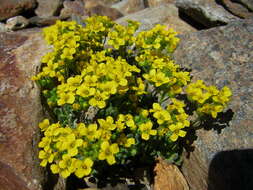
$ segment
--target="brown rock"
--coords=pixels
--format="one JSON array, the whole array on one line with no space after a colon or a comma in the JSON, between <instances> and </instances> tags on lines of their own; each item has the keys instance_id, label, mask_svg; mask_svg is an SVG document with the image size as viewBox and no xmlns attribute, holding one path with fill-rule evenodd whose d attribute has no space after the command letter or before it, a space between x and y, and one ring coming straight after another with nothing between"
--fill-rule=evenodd
<instances>
[{"instance_id":1,"label":"brown rock","mask_svg":"<svg viewBox=\"0 0 253 190\"><path fill-rule=\"evenodd\" d=\"M179 9L181 11L197 22L198 22L207 27L213 27L223 25L228 23L232 21L239 20L239 18L231 14L227 11L220 5L216 4L217 3L213 0L176 0L176 5Z\"/></svg>"},{"instance_id":2,"label":"brown rock","mask_svg":"<svg viewBox=\"0 0 253 190\"><path fill-rule=\"evenodd\" d=\"M121 12L125 15L131 13L137 12L146 8L144 1L145 0L124 0L120 2L111 6L114 8L115 8Z\"/></svg>"},{"instance_id":3,"label":"brown rock","mask_svg":"<svg viewBox=\"0 0 253 190\"><path fill-rule=\"evenodd\" d=\"M29 78L39 70L41 56L45 54L48 50L48 47L43 42L41 34L37 31L36 32L26 31L27 32L0 33L0 107L0 179L0 190L41 190L43 181L45 180L41 167L39 167L38 152L37 144L39 140L39 131L38 124L42 119L42 108L40 102L40 91L36 85Z\"/></svg>"},{"instance_id":4,"label":"brown rock","mask_svg":"<svg viewBox=\"0 0 253 190\"><path fill-rule=\"evenodd\" d=\"M157 160L157 163L154 169L154 176L155 174L154 181L154 190L189 190L189 189L188 185L184 177L176 165L170 164L160 158L160 159Z\"/></svg>"},{"instance_id":5,"label":"brown rock","mask_svg":"<svg viewBox=\"0 0 253 190\"><path fill-rule=\"evenodd\" d=\"M27 25L28 27L29 22L25 17L21 16L14 16L16 17L9 18L6 22L6 28L9 30L17 30L25 28Z\"/></svg>"},{"instance_id":6,"label":"brown rock","mask_svg":"<svg viewBox=\"0 0 253 190\"><path fill-rule=\"evenodd\" d=\"M248 9L242 5L241 4L235 3L230 0L221 0L221 1L225 7L227 9L233 14L241 18L249 18L253 16L253 13L248 11Z\"/></svg>"},{"instance_id":7,"label":"brown rock","mask_svg":"<svg viewBox=\"0 0 253 190\"><path fill-rule=\"evenodd\" d=\"M0 3L0 21L7 19L11 17L17 16L19 14L25 11L32 9L36 6L36 1L34 0L1 0Z\"/></svg>"},{"instance_id":8,"label":"brown rock","mask_svg":"<svg viewBox=\"0 0 253 190\"><path fill-rule=\"evenodd\" d=\"M165 4L169 3L173 3L176 1L174 0L148 0L148 6L151 7L155 7Z\"/></svg>"},{"instance_id":9,"label":"brown rock","mask_svg":"<svg viewBox=\"0 0 253 190\"><path fill-rule=\"evenodd\" d=\"M127 19L138 21L141 23L139 30L139 31L146 30L153 28L156 24L164 24L169 26L167 27L171 27L173 28L178 32L180 33L193 32L197 30L195 29L180 19L178 15L178 9L172 4L167 4L162 6L151 8L147 8L143 10L123 17L117 20L116 22L120 24L126 24Z\"/></svg>"},{"instance_id":10,"label":"brown rock","mask_svg":"<svg viewBox=\"0 0 253 190\"><path fill-rule=\"evenodd\" d=\"M62 19L66 19L71 17L71 15L76 15L81 17L86 15L85 11L84 4L83 2L79 0L74 0L76 1L64 1L63 6L64 4L64 8L61 10L60 17Z\"/></svg>"},{"instance_id":11,"label":"brown rock","mask_svg":"<svg viewBox=\"0 0 253 190\"><path fill-rule=\"evenodd\" d=\"M201 129L196 132L198 137L194 144L195 148L190 157L185 159L182 167L182 171L188 182L192 190L218 190L253 189L252 179L253 145L253 100L252 96L253 86L253 69L252 64L253 56L252 52L253 42L253 19L249 19L230 23L223 27L218 27L208 30L190 33L180 36L180 43L174 54L175 61L184 67L191 68L194 79L203 79L209 85L215 85L220 88L226 85L232 90L233 94L232 100L229 106L229 110L220 118L220 121L226 122L229 126L210 124L205 126L207 130Z\"/></svg>"},{"instance_id":12,"label":"brown rock","mask_svg":"<svg viewBox=\"0 0 253 190\"><path fill-rule=\"evenodd\" d=\"M101 2L93 0L84 0L85 8L86 11L89 16L96 15L107 16L113 20L115 20L123 16L123 14L116 9L109 7L106 6L101 3Z\"/></svg>"},{"instance_id":13,"label":"brown rock","mask_svg":"<svg viewBox=\"0 0 253 190\"><path fill-rule=\"evenodd\" d=\"M60 10L62 7L63 0L37 0L38 4L38 6L35 11L36 15L40 17L46 17L55 16L59 15L60 11Z\"/></svg>"}]
</instances>

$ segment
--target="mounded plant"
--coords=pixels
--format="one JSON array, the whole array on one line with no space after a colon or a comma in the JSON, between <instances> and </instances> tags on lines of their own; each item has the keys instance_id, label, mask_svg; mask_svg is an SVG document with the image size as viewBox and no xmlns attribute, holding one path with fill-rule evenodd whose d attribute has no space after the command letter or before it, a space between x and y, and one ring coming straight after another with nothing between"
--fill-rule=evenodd
<instances>
[{"instance_id":1,"label":"mounded plant","mask_svg":"<svg viewBox=\"0 0 253 190\"><path fill-rule=\"evenodd\" d=\"M153 160L158 156L177 162L180 151L180 141L187 136L187 132L193 127L193 123L207 117L216 118L218 113L223 111L226 107L232 94L229 88L225 86L220 90L214 86L208 86L201 80L191 83L191 77L189 72L182 68L173 61L171 56L179 41L174 30L158 24L150 30L136 33L140 23L129 20L127 26L120 25L103 16L94 16L86 19L83 26L73 21L69 22L59 22L43 30L45 40L52 46L53 50L42 57L42 70L32 79L38 82L42 90L42 95L51 114L51 119L45 119L39 124L43 137L38 145L41 149L39 153L40 165L44 167L49 164L52 172L66 178L72 174L80 178L98 173L100 167L118 164L124 165L138 158L142 160Z\"/></svg>"}]
</instances>

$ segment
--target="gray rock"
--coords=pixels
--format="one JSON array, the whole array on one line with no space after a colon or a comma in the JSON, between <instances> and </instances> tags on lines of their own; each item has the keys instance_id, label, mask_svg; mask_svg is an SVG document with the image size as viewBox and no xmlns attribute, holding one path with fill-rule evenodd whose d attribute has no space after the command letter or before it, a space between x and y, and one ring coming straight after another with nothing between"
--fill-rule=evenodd
<instances>
[{"instance_id":1,"label":"gray rock","mask_svg":"<svg viewBox=\"0 0 253 190\"><path fill-rule=\"evenodd\" d=\"M39 165L38 152L38 144L40 137L38 123L43 119L42 108L40 101L40 91L34 82L30 80L30 77L34 75L39 70L41 58L49 49L45 44L42 37L41 31L34 31L36 32L26 31L0 33L0 107L0 156L0 190L41 190L45 180L44 172Z\"/></svg>"},{"instance_id":2,"label":"gray rock","mask_svg":"<svg viewBox=\"0 0 253 190\"><path fill-rule=\"evenodd\" d=\"M14 16L16 17L9 18L6 22L6 28L9 30L17 30L25 28L27 25L28 27L29 22L28 19L24 18L26 17L20 16Z\"/></svg>"},{"instance_id":3,"label":"gray rock","mask_svg":"<svg viewBox=\"0 0 253 190\"><path fill-rule=\"evenodd\" d=\"M228 23L232 21L239 20L239 18L233 15L228 12L220 5L216 4L214 0L176 0L176 5L180 10L193 19L207 27L211 27L223 25Z\"/></svg>"},{"instance_id":4,"label":"gray rock","mask_svg":"<svg viewBox=\"0 0 253 190\"><path fill-rule=\"evenodd\" d=\"M192 32L197 30L195 29L180 19L178 15L178 9L172 4L167 4L157 7L151 8L147 8L143 10L123 17L117 20L116 22L120 24L125 24L128 19L137 21L142 22L140 26L139 31L146 30L153 28L156 24L161 24L168 25L168 27L170 27L174 28L177 32L181 33Z\"/></svg>"},{"instance_id":5,"label":"gray rock","mask_svg":"<svg viewBox=\"0 0 253 190\"><path fill-rule=\"evenodd\" d=\"M35 11L36 15L40 17L44 17L44 18L46 17L55 16L59 15L60 11L60 10L62 7L63 0L37 0L38 4L38 6Z\"/></svg>"},{"instance_id":6,"label":"gray rock","mask_svg":"<svg viewBox=\"0 0 253 190\"><path fill-rule=\"evenodd\" d=\"M34 8L35 8L36 4L36 0L1 0L0 3L0 21L16 16L25 11L30 10Z\"/></svg>"},{"instance_id":7,"label":"gray rock","mask_svg":"<svg viewBox=\"0 0 253 190\"><path fill-rule=\"evenodd\" d=\"M189 158L185 158L182 168L183 173L187 180L192 190L198 190L202 189L215 190L253 189L252 179L253 175L253 169L252 165L253 159L253 79L253 19L249 19L230 23L226 26L214 28L209 30L190 33L180 36L180 44L175 51L174 56L176 63L188 68L191 68L194 79L202 79L210 85L215 85L220 88L226 85L232 90L233 94L232 100L228 108L228 112L223 115L223 119L229 121L229 126L224 128L221 126L216 127L220 133L213 129L207 130L197 130L198 139L194 143L195 148Z\"/></svg>"}]
</instances>

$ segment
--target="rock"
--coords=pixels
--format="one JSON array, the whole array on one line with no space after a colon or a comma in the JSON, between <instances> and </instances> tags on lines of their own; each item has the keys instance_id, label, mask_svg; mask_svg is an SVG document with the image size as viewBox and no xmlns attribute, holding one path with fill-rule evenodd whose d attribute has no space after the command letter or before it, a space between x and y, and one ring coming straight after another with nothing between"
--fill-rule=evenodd
<instances>
[{"instance_id":1,"label":"rock","mask_svg":"<svg viewBox=\"0 0 253 190\"><path fill-rule=\"evenodd\" d=\"M176 165L170 164L160 158L159 160L158 158L156 165L154 169L154 190L189 190L189 187L184 177Z\"/></svg>"},{"instance_id":2,"label":"rock","mask_svg":"<svg viewBox=\"0 0 253 190\"><path fill-rule=\"evenodd\" d=\"M9 29L7 29L5 24L0 22L0 32L5 32Z\"/></svg>"},{"instance_id":3,"label":"rock","mask_svg":"<svg viewBox=\"0 0 253 190\"><path fill-rule=\"evenodd\" d=\"M6 22L6 28L9 30L17 30L25 28L27 25L28 27L29 22L28 19L24 18L26 17L20 16L14 16L16 17L9 18Z\"/></svg>"},{"instance_id":4,"label":"rock","mask_svg":"<svg viewBox=\"0 0 253 190\"><path fill-rule=\"evenodd\" d=\"M38 124L42 119L42 107L40 101L40 90L30 78L32 76L39 71L41 57L50 49L47 47L42 39L42 35L37 31L19 31L21 32L5 33L0 33L0 107L0 156L0 190L42 190L45 178L42 168L39 166L38 151L37 145L39 141L40 135Z\"/></svg>"},{"instance_id":5,"label":"rock","mask_svg":"<svg viewBox=\"0 0 253 190\"><path fill-rule=\"evenodd\" d=\"M113 20L115 20L123 16L123 14L121 12L114 8L108 7L104 5L99 1L93 0L82 0L84 1L85 9L86 10L88 15L90 16L95 15L107 16Z\"/></svg>"},{"instance_id":6,"label":"rock","mask_svg":"<svg viewBox=\"0 0 253 190\"><path fill-rule=\"evenodd\" d=\"M36 5L36 1L34 0L1 0L0 5L1 3L0 10L0 21L16 16L21 13L25 11L33 9Z\"/></svg>"},{"instance_id":7,"label":"rock","mask_svg":"<svg viewBox=\"0 0 253 190\"><path fill-rule=\"evenodd\" d=\"M29 20L29 23L36 26L46 26L55 24L57 20L60 20L60 18L56 16L52 16L44 18L36 16L33 17L32 16Z\"/></svg>"},{"instance_id":8,"label":"rock","mask_svg":"<svg viewBox=\"0 0 253 190\"><path fill-rule=\"evenodd\" d=\"M181 11L190 17L194 20L202 24L207 27L213 27L223 25L229 23L229 22L238 20L240 19L233 15L228 12L220 5L216 4L214 0L176 0L176 5L179 9Z\"/></svg>"},{"instance_id":9,"label":"rock","mask_svg":"<svg viewBox=\"0 0 253 190\"><path fill-rule=\"evenodd\" d=\"M118 10L125 15L128 15L126 14L137 12L146 8L144 1L145 0L124 0L116 4L112 5L112 8L114 8Z\"/></svg>"},{"instance_id":10,"label":"rock","mask_svg":"<svg viewBox=\"0 0 253 190\"><path fill-rule=\"evenodd\" d=\"M38 6L35 11L35 12L37 16L46 18L47 17L55 16L59 15L60 11L61 7L62 9L63 0L53 0L55 1L49 0L37 0L38 4Z\"/></svg>"},{"instance_id":11,"label":"rock","mask_svg":"<svg viewBox=\"0 0 253 190\"><path fill-rule=\"evenodd\" d=\"M223 115L223 121L228 123L229 127L212 125L212 129L206 126L208 130L200 130L196 131L198 138L194 143L195 149L183 162L182 171L188 182L192 190L204 189L215 190L253 189L252 179L253 175L253 169L252 165L253 159L253 100L252 96L253 86L253 66L252 62L253 58L253 19L244 20L233 22L225 26L183 35L180 36L180 43L174 54L175 62L187 68L191 68L194 79L203 79L209 85L215 85L220 88L226 85L232 90L233 94L232 100L229 106L229 110Z\"/></svg>"},{"instance_id":12,"label":"rock","mask_svg":"<svg viewBox=\"0 0 253 190\"><path fill-rule=\"evenodd\" d=\"M148 0L148 6L151 7L155 7L165 4L169 3L173 3L176 1L174 0Z\"/></svg>"},{"instance_id":13,"label":"rock","mask_svg":"<svg viewBox=\"0 0 253 190\"><path fill-rule=\"evenodd\" d=\"M85 11L84 4L83 2L79 0L74 0L76 1L64 1L63 6L64 4L64 8L61 10L60 17L62 19L66 19L71 17L71 15L76 15L81 17L86 15Z\"/></svg>"},{"instance_id":14,"label":"rock","mask_svg":"<svg viewBox=\"0 0 253 190\"><path fill-rule=\"evenodd\" d=\"M240 3L246 7L250 10L253 11L253 1L251 0L234 0L232 1Z\"/></svg>"},{"instance_id":15,"label":"rock","mask_svg":"<svg viewBox=\"0 0 253 190\"><path fill-rule=\"evenodd\" d=\"M242 5L241 4L235 3L230 0L221 0L221 1L225 7L227 9L233 14L241 18L249 18L253 16L253 13L248 11L248 9Z\"/></svg>"},{"instance_id":16,"label":"rock","mask_svg":"<svg viewBox=\"0 0 253 190\"><path fill-rule=\"evenodd\" d=\"M125 24L128 19L137 21L142 22L140 26L139 31L146 30L153 28L156 24L164 24L169 26L167 27L171 27L174 28L177 32L181 33L192 32L197 30L195 29L183 21L178 17L178 9L172 4L167 4L162 6L151 8L147 8L143 10L123 17L117 20L116 22L120 24Z\"/></svg>"},{"instance_id":17,"label":"rock","mask_svg":"<svg viewBox=\"0 0 253 190\"><path fill-rule=\"evenodd\" d=\"M101 3L107 6L110 6L123 0L100 0Z\"/></svg>"}]
</instances>

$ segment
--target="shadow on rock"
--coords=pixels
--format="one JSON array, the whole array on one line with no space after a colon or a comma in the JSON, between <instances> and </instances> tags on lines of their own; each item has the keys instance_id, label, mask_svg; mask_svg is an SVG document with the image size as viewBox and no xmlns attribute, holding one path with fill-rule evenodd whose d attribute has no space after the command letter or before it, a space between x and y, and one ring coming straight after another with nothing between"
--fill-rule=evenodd
<instances>
[{"instance_id":1,"label":"shadow on rock","mask_svg":"<svg viewBox=\"0 0 253 190\"><path fill-rule=\"evenodd\" d=\"M243 150L238 150L224 151L217 153L214 158L211 162L209 167L208 176L208 190L253 190L253 184L253 149L247 149Z\"/></svg>"}]
</instances>

